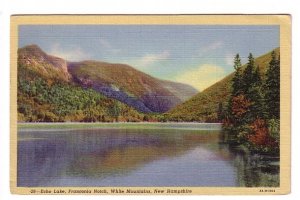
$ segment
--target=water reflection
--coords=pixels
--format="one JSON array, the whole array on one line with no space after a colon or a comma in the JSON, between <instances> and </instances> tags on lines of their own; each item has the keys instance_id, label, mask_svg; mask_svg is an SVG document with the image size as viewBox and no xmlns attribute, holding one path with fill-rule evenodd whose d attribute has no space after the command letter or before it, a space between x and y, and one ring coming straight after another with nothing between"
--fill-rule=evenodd
<instances>
[{"instance_id":1,"label":"water reflection","mask_svg":"<svg viewBox=\"0 0 300 200\"><path fill-rule=\"evenodd\" d=\"M279 173L280 169L279 164L279 158L268 155L260 155L247 153L242 151L238 149L231 150L235 154L234 161L234 165L237 170L237 176L239 185L245 187L259 187L263 186L268 187L279 187Z\"/></svg>"},{"instance_id":2,"label":"water reflection","mask_svg":"<svg viewBox=\"0 0 300 200\"><path fill-rule=\"evenodd\" d=\"M119 129L95 129L91 130L27 132L19 132L18 151L18 186L241 186L274 185L278 184L278 170L272 174L268 170L268 163L258 167L248 160L244 160L246 156L228 149L226 144L220 143L219 131L173 130L153 130L141 129L137 130ZM262 179L266 182L261 182L261 174L267 174L268 178ZM265 166L267 173L262 172Z\"/></svg>"}]
</instances>

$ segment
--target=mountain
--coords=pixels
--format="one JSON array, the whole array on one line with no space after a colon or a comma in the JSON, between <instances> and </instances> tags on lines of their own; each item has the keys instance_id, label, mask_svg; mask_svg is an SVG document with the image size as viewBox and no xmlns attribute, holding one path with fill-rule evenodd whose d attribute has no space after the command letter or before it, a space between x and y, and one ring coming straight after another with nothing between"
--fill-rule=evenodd
<instances>
[{"instance_id":1,"label":"mountain","mask_svg":"<svg viewBox=\"0 0 300 200\"><path fill-rule=\"evenodd\" d=\"M70 75L68 72L67 63L64 59L49 55L42 51L39 46L35 45L30 45L23 48L18 49L18 64L21 64L28 67L29 68L42 76L49 79L57 79L65 81L69 81L70 77Z\"/></svg>"},{"instance_id":2,"label":"mountain","mask_svg":"<svg viewBox=\"0 0 300 200\"><path fill-rule=\"evenodd\" d=\"M224 106L226 105L228 101L230 96L231 86L231 81L235 73L231 73L223 79L209 87L203 91L194 96L185 102L175 107L169 111L165 115L168 120L175 121L193 121L210 122L217 121L217 114L220 103ZM271 59L271 52L268 53L257 58L255 60L256 65L258 66L263 77L268 67L269 63ZM276 47L275 51L278 56L280 49ZM245 65L242 67L245 68Z\"/></svg>"},{"instance_id":3,"label":"mountain","mask_svg":"<svg viewBox=\"0 0 300 200\"><path fill-rule=\"evenodd\" d=\"M176 82L168 81L164 80L166 81L162 81L163 87L170 91L171 92L182 101L186 101L187 100L198 93L198 89L197 91L194 87L192 87L186 84Z\"/></svg>"},{"instance_id":4,"label":"mountain","mask_svg":"<svg viewBox=\"0 0 300 200\"><path fill-rule=\"evenodd\" d=\"M139 112L126 104L106 96L89 88L84 89L79 85L73 82L71 76L67 70L67 62L59 58L45 54L39 47L33 45L20 49L19 48L17 85L18 89L17 91L18 119L19 122L63 122L67 121L84 122L94 122L99 121L103 122L124 121L131 122L144 121L146 115ZM149 116L147 116L146 120L153 120Z\"/></svg>"},{"instance_id":5,"label":"mountain","mask_svg":"<svg viewBox=\"0 0 300 200\"><path fill-rule=\"evenodd\" d=\"M180 94L182 90L189 91L183 94L190 97L198 92L190 86L187 85L174 83L157 79L149 75L135 69L129 65L108 63L95 61L84 61L82 62L72 62L68 63L68 70L75 82L85 87L90 87L108 97L116 99L133 107L140 111L145 113L152 112L162 113L167 111L179 103L183 102L184 98L180 98Z\"/></svg>"},{"instance_id":6,"label":"mountain","mask_svg":"<svg viewBox=\"0 0 300 200\"><path fill-rule=\"evenodd\" d=\"M36 45L29 45L18 50L18 72L21 72L20 81L33 81L26 76L30 74L45 81L50 86L54 83L64 84L70 86L78 87L85 90L91 89L99 94L103 95L110 99L114 99L125 104L139 112L146 113L162 113L167 111L187 99L196 94L197 90L188 85L158 79L135 69L129 65L109 63L105 62L95 61L69 62L61 58L46 54L41 48Z\"/></svg>"}]
</instances>

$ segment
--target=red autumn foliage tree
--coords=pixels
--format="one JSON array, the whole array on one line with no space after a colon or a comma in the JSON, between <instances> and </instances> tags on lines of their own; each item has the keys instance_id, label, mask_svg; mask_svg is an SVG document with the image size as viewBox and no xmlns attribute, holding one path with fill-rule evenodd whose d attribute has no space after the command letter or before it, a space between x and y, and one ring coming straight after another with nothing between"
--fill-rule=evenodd
<instances>
[{"instance_id":1,"label":"red autumn foliage tree","mask_svg":"<svg viewBox=\"0 0 300 200\"><path fill-rule=\"evenodd\" d=\"M266 121L263 119L256 119L250 126L250 127L253 131L253 134L249 135L249 141L256 145L261 146L269 147L275 145L275 143L274 139L270 137L269 132Z\"/></svg>"},{"instance_id":2,"label":"red autumn foliage tree","mask_svg":"<svg viewBox=\"0 0 300 200\"><path fill-rule=\"evenodd\" d=\"M247 112L251 104L251 102L245 97L246 96L242 94L232 98L232 114L236 117L240 117Z\"/></svg>"}]
</instances>

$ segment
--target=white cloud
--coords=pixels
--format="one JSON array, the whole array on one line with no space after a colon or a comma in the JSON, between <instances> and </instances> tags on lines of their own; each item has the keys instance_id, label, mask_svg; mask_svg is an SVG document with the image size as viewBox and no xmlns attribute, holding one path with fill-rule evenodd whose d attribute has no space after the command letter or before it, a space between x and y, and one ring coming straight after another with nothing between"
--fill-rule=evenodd
<instances>
[{"instance_id":1,"label":"white cloud","mask_svg":"<svg viewBox=\"0 0 300 200\"><path fill-rule=\"evenodd\" d=\"M153 64L157 62L165 60L169 58L170 57L170 53L168 51L164 51L158 54L147 54L143 56L143 57L139 59L135 62L137 66L141 67L145 67Z\"/></svg>"},{"instance_id":2,"label":"white cloud","mask_svg":"<svg viewBox=\"0 0 300 200\"><path fill-rule=\"evenodd\" d=\"M105 48L103 49L110 53L116 54L121 52L121 49L115 48L106 40L104 39L100 39L99 42L101 46L101 47Z\"/></svg>"},{"instance_id":3,"label":"white cloud","mask_svg":"<svg viewBox=\"0 0 300 200\"><path fill-rule=\"evenodd\" d=\"M204 64L192 70L187 71L175 77L175 81L188 84L194 87L200 91L202 91L213 84L222 79L226 74L225 70L221 67L216 65L206 64Z\"/></svg>"},{"instance_id":4,"label":"white cloud","mask_svg":"<svg viewBox=\"0 0 300 200\"><path fill-rule=\"evenodd\" d=\"M64 59L68 61L77 61L86 60L90 58L90 55L86 54L80 47L74 47L70 49L66 49L62 48L62 47L59 43L55 43L51 48L49 54L52 55L63 58Z\"/></svg>"},{"instance_id":5,"label":"white cloud","mask_svg":"<svg viewBox=\"0 0 300 200\"><path fill-rule=\"evenodd\" d=\"M206 54L207 53L211 52L220 48L223 46L223 42L221 41L217 41L215 42L214 42L206 46L201 47L201 49L199 51L199 56L202 56Z\"/></svg>"}]
</instances>

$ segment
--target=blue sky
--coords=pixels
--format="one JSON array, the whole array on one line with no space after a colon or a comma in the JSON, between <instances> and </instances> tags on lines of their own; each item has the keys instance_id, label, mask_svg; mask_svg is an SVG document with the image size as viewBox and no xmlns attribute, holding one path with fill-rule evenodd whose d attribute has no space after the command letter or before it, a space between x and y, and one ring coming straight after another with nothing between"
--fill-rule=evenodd
<instances>
[{"instance_id":1,"label":"blue sky","mask_svg":"<svg viewBox=\"0 0 300 200\"><path fill-rule=\"evenodd\" d=\"M19 48L31 44L39 45L43 50L49 54L64 58L70 61L95 60L105 61L113 63L123 63L128 64L146 73L158 78L190 84L200 91L226 76L233 71L232 63L235 54L239 53L242 58L243 63L247 63L247 57L250 51L255 57L266 53L279 46L279 26L249 26L201 25L23 25L19 27Z\"/></svg>"}]
</instances>

